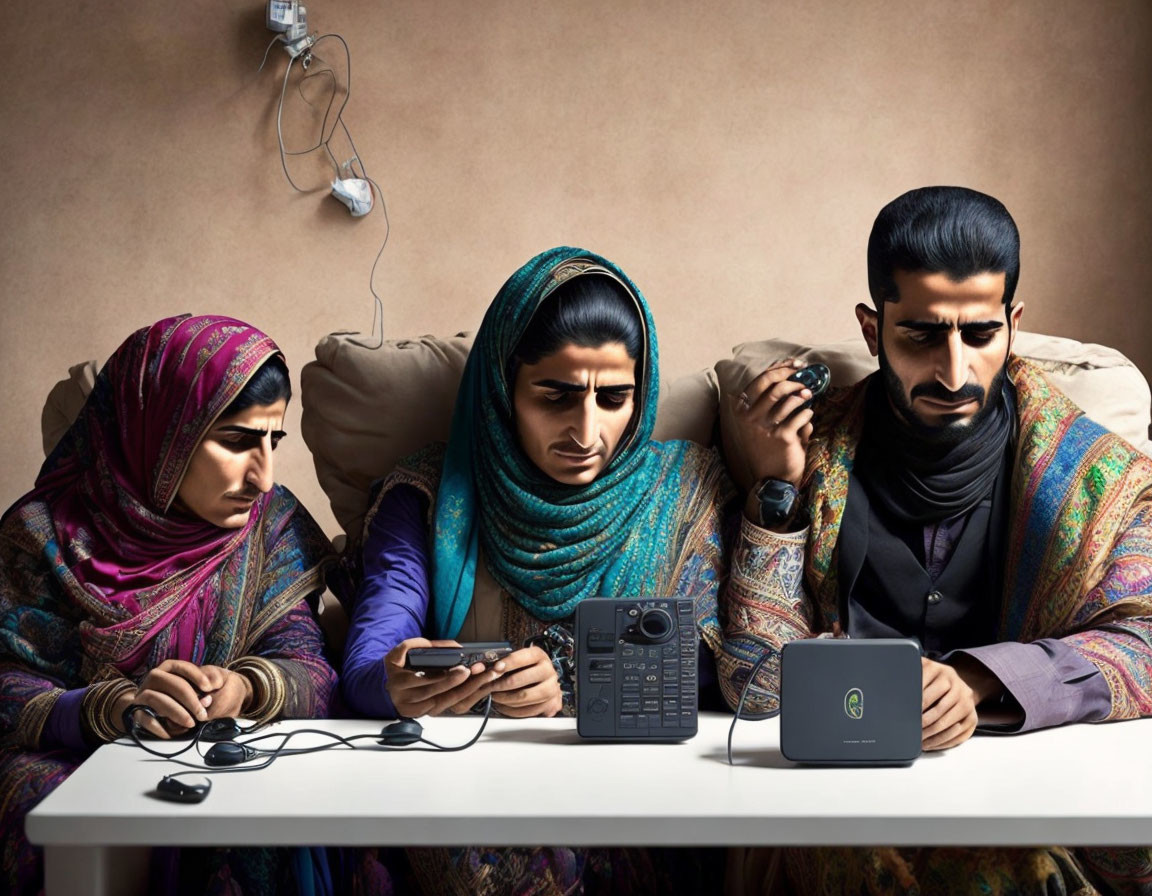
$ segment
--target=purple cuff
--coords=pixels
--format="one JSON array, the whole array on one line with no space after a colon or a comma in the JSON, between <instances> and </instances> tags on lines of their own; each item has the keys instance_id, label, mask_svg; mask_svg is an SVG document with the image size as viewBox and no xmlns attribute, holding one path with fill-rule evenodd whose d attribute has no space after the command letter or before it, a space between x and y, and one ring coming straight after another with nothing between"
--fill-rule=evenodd
<instances>
[{"instance_id":1,"label":"purple cuff","mask_svg":"<svg viewBox=\"0 0 1152 896\"><path fill-rule=\"evenodd\" d=\"M81 725L81 704L87 689L81 688L63 692L55 702L44 725L41 735L41 748L46 749L65 749L80 753L90 753L90 748L84 740Z\"/></svg>"},{"instance_id":2,"label":"purple cuff","mask_svg":"<svg viewBox=\"0 0 1152 896\"><path fill-rule=\"evenodd\" d=\"M1023 712L1023 719L1007 725L993 722L981 723L978 729L993 732L1017 733L1069 723L1098 721L1107 717L1111 709L1111 694L1106 681L1095 665L1059 639L1042 639L1031 643L1006 642L955 651L948 655L963 654L977 660L996 676Z\"/></svg>"}]
</instances>

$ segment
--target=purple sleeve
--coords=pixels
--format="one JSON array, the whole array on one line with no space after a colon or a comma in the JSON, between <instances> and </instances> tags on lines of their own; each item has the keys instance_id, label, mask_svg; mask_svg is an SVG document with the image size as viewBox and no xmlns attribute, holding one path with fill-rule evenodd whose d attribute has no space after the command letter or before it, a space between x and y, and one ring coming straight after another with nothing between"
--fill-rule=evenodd
<instances>
[{"instance_id":1,"label":"purple sleeve","mask_svg":"<svg viewBox=\"0 0 1152 896\"><path fill-rule=\"evenodd\" d=\"M1009 724L980 723L980 730L1017 733L1069 723L1097 721L1107 718L1111 707L1111 696L1108 684L1095 665L1070 646L1057 639L1043 639L1030 643L1006 642L955 651L976 659L998 678L1022 712L1023 717Z\"/></svg>"},{"instance_id":2,"label":"purple sleeve","mask_svg":"<svg viewBox=\"0 0 1152 896\"><path fill-rule=\"evenodd\" d=\"M79 688L63 692L55 701L42 730L40 742L40 749L65 749L80 753L87 753L92 749L84 740L81 724L81 704L86 692L87 688Z\"/></svg>"},{"instance_id":3,"label":"purple sleeve","mask_svg":"<svg viewBox=\"0 0 1152 896\"><path fill-rule=\"evenodd\" d=\"M411 486L396 486L384 496L368 530L363 548L364 578L351 608L349 629L345 647L341 684L346 703L355 713L372 718L396 718L396 712L386 690L385 655L401 641L422 635L429 604L429 576L430 562L426 521L427 497Z\"/></svg>"}]
</instances>

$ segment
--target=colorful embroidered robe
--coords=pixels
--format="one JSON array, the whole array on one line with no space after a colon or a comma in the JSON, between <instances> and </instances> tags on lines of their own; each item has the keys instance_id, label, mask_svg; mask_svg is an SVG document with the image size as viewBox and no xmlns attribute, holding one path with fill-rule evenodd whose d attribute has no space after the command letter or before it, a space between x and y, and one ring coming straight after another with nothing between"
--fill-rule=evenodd
<instances>
[{"instance_id":1,"label":"colorful embroidered robe","mask_svg":"<svg viewBox=\"0 0 1152 896\"><path fill-rule=\"evenodd\" d=\"M1017 392L1018 435L1015 448L998 640L1026 642L1055 637L1064 640L1097 666L1108 682L1112 702L1109 720L1152 715L1152 459L1091 420L1063 394L1049 384L1037 366L1021 358L1011 358L1008 372ZM804 484L811 518L805 562L805 581L812 601L792 624L811 633L830 631L840 622L837 543L847 497L849 476L862 427L866 381L832 396L819 415L810 448Z\"/></svg>"}]
</instances>

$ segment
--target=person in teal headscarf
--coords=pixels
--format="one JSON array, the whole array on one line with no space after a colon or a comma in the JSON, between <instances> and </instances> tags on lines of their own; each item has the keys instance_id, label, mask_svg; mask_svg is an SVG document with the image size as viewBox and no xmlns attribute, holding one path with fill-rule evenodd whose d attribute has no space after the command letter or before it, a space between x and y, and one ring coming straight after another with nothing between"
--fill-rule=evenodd
<instances>
[{"instance_id":1,"label":"person in teal headscarf","mask_svg":"<svg viewBox=\"0 0 1152 896\"><path fill-rule=\"evenodd\" d=\"M478 552L483 548L493 575L531 615L550 622L569 617L581 599L599 595L648 593L671 572L671 551L681 547L679 505L700 453L690 442L652 442L658 400L658 348L651 314L639 291L613 263L579 250L557 248L536 257L510 278L490 307L464 371L436 502L433 592L434 629L440 637L456 637L471 604ZM525 430L533 396L528 371L539 373L542 357L567 347L586 348L583 358L560 358L560 364L598 366L620 380L596 401L611 426L626 427L611 456L596 456L597 466L581 465L583 450L577 428L596 426L581 406L593 396L543 390L544 400L560 408L558 442L576 458L570 470L550 468L546 452L534 453Z\"/></svg>"},{"instance_id":2,"label":"person in teal headscarf","mask_svg":"<svg viewBox=\"0 0 1152 896\"><path fill-rule=\"evenodd\" d=\"M734 705L755 646L724 640L718 604L722 582L732 589L727 559L739 532L740 501L715 451L687 441L653 442L658 395L658 350L653 319L641 292L614 263L583 249L556 248L536 256L508 279L488 309L462 376L448 446L434 445L404 460L383 482L367 517L362 544L364 578L351 607L342 678L345 701L357 712L376 718L466 711L491 693L495 711L512 716L573 714L571 618L579 601L594 596L673 595L694 599L700 640L702 703ZM648 851L607 860L608 851L505 850L494 868L484 864L485 892L497 892L528 875L555 882L579 880L591 867L617 891L629 891L625 879L667 880L666 893L692 887L700 875L685 872L684 857L654 863ZM458 668L445 675L421 677L403 666L408 649L444 642L507 640L519 649L493 668ZM468 876L475 850L410 850L408 856L426 893L451 880L480 886Z\"/></svg>"},{"instance_id":3,"label":"person in teal headscarf","mask_svg":"<svg viewBox=\"0 0 1152 896\"><path fill-rule=\"evenodd\" d=\"M715 452L691 441L653 442L659 388L657 339L651 313L640 291L615 264L586 250L556 247L533 258L506 282L485 315L464 371L447 446L432 446L405 460L384 482L367 520L363 542L364 580L353 606L342 683L348 704L357 711L377 718L467 709L490 692L497 710L510 715L572 713L570 618L580 600L590 597L653 594L693 597L702 647L702 692L718 703L716 663L729 652L722 635L718 604L735 492ZM421 677L403 667L407 650L445 640L508 640L523 647L492 669L457 669L447 676ZM738 691L735 680L718 683L731 704Z\"/></svg>"}]
</instances>

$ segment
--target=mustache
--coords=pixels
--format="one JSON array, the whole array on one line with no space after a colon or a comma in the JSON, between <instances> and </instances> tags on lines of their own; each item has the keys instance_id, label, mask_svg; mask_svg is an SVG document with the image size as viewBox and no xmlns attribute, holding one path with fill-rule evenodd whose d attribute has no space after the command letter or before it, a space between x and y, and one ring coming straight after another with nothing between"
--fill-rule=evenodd
<instances>
[{"instance_id":1,"label":"mustache","mask_svg":"<svg viewBox=\"0 0 1152 896\"><path fill-rule=\"evenodd\" d=\"M920 384L912 388L909 399L914 400L919 397L923 397L949 403L955 403L972 400L982 405L985 398L985 389L979 385L974 383L966 384L954 392L947 389L939 382L933 382Z\"/></svg>"},{"instance_id":2,"label":"mustache","mask_svg":"<svg viewBox=\"0 0 1152 896\"><path fill-rule=\"evenodd\" d=\"M599 453L599 444L596 442L589 446L582 445L574 440L569 440L559 443L555 443L551 448L568 453L588 455L596 453Z\"/></svg>"},{"instance_id":3,"label":"mustache","mask_svg":"<svg viewBox=\"0 0 1152 896\"><path fill-rule=\"evenodd\" d=\"M226 493L225 497L254 501L259 497L260 493L258 490L246 490L248 489L237 492L232 492Z\"/></svg>"}]
</instances>

